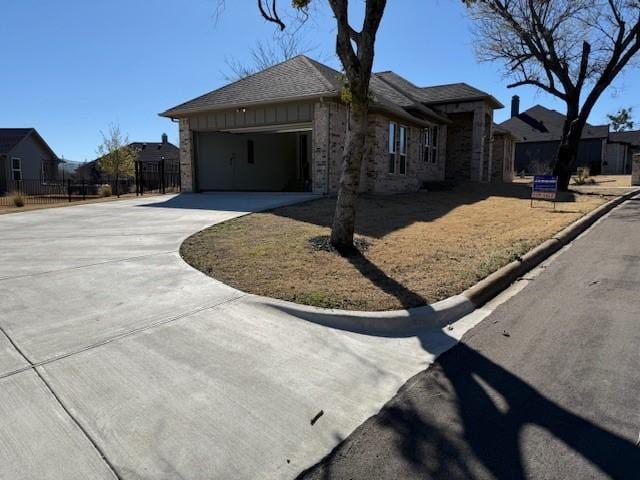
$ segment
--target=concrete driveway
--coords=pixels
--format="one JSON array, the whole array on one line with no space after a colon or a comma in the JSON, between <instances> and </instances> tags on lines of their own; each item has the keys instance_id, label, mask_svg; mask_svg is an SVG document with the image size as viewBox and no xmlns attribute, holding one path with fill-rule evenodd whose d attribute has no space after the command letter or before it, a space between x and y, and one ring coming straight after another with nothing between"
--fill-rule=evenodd
<instances>
[{"instance_id":1,"label":"concrete driveway","mask_svg":"<svg viewBox=\"0 0 640 480\"><path fill-rule=\"evenodd\" d=\"M416 338L379 338L335 330L305 321L272 305L221 284L186 265L177 254L182 239L207 226L245 213L309 199L309 195L275 194L203 194L159 197L53 209L0 216L0 479L256 479L292 478L327 454L336 444L381 407L407 379L425 368L437 353L453 345L454 340L427 345ZM312 426L310 419L323 412Z\"/></svg>"}]
</instances>

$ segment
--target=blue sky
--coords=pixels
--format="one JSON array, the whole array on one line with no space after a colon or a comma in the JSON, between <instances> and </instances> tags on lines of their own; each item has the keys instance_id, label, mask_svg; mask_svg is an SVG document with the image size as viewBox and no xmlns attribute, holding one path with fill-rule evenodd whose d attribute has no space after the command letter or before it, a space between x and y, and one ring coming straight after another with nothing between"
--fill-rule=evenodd
<instances>
[{"instance_id":1,"label":"blue sky","mask_svg":"<svg viewBox=\"0 0 640 480\"><path fill-rule=\"evenodd\" d=\"M270 41L275 29L260 18L253 0L227 0L224 12L216 18L217 0L113 0L106 2L79 0L0 0L2 7L2 27L1 54L4 67L0 82L0 127L36 127L58 155L77 161L94 158L101 130L106 131L111 123L118 123L132 141L157 141L164 131L177 144L177 126L168 120L157 116L158 112L223 85L226 58L246 59L257 41ZM520 95L523 110L537 102L562 111L562 104L532 88L507 89L499 64L477 64L474 55L468 22L461 0L390 0L378 37L375 70L393 70L422 86L465 81L492 94L508 107L512 94ZM640 68L628 71L602 98L591 117L591 123L605 122L606 114L631 105L640 114L640 91L633 86L640 84ZM310 55L337 67L333 54L335 34L334 22L322 0L315 0L319 6L302 33L306 43L317 47ZM507 108L496 112L496 121L506 120L509 112Z\"/></svg>"}]
</instances>

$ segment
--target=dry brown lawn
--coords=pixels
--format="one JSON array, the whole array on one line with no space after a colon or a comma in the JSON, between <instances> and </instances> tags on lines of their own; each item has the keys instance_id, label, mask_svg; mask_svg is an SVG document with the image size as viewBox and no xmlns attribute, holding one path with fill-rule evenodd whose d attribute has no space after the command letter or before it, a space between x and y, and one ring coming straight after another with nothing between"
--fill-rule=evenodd
<instances>
[{"instance_id":1,"label":"dry brown lawn","mask_svg":"<svg viewBox=\"0 0 640 480\"><path fill-rule=\"evenodd\" d=\"M552 203L539 202L530 208L529 189L525 185L512 184L498 186L464 185L451 191L414 193L391 196L362 195L359 201L356 235L369 243L369 247L361 253L348 257L315 248L309 239L328 234L335 200L326 198L243 217L211 227L187 239L181 247L181 253L187 262L207 274L243 291L321 307L367 310L387 310L411 307L434 302L459 293L550 237L575 220L608 200L603 196L571 195L571 201L559 203L554 211Z\"/></svg>"},{"instance_id":2,"label":"dry brown lawn","mask_svg":"<svg viewBox=\"0 0 640 480\"><path fill-rule=\"evenodd\" d=\"M579 187L607 187L612 188L631 187L631 175L595 175L588 178L593 181L586 185ZM517 176L513 179L514 183L530 185L533 181L533 176L529 176L521 177ZM570 188L574 188L577 187L574 175L571 182Z\"/></svg>"}]
</instances>

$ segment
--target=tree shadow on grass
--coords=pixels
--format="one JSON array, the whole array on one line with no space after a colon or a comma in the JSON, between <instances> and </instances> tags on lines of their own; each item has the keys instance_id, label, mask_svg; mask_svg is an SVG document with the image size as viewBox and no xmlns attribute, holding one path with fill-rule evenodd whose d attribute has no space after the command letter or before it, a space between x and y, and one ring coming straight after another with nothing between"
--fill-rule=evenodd
<instances>
[{"instance_id":1,"label":"tree shadow on grass","mask_svg":"<svg viewBox=\"0 0 640 480\"><path fill-rule=\"evenodd\" d=\"M409 308L422 305L429 303L426 298L408 288L395 279L389 276L375 264L368 259L359 250L355 249L347 252L343 255L361 274L380 290L396 298L404 308Z\"/></svg>"},{"instance_id":2,"label":"tree shadow on grass","mask_svg":"<svg viewBox=\"0 0 640 480\"><path fill-rule=\"evenodd\" d=\"M530 200L531 188L521 184L494 184L460 183L450 190L428 192L424 191L391 195L371 194L359 194L355 230L358 235L379 239L392 232L397 231L417 222L432 222L463 206L476 204L491 197L497 197L521 200ZM272 214L302 222L329 228L332 223L335 205L335 198L323 198L316 201L272 210ZM561 203L575 201L575 193L565 193Z\"/></svg>"}]
</instances>

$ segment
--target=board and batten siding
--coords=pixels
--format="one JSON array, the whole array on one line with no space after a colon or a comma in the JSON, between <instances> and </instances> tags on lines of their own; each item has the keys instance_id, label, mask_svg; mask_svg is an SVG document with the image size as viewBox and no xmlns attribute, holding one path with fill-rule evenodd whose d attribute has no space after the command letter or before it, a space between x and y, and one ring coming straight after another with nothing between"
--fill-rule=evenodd
<instances>
[{"instance_id":1,"label":"board and batten siding","mask_svg":"<svg viewBox=\"0 0 640 480\"><path fill-rule=\"evenodd\" d=\"M295 102L261 106L232 109L191 116L189 117L190 127L194 131L238 129L265 126L265 127L312 122L314 105L312 102Z\"/></svg>"}]
</instances>

